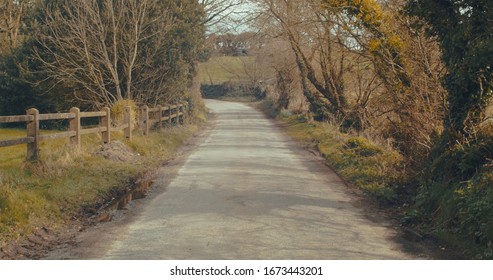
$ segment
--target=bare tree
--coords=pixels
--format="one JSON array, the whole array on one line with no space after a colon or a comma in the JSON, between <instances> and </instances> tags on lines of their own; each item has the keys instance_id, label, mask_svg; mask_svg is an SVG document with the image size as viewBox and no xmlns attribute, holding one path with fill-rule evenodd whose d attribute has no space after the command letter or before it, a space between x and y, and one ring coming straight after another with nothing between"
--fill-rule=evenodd
<instances>
[{"instance_id":1,"label":"bare tree","mask_svg":"<svg viewBox=\"0 0 493 280\"><path fill-rule=\"evenodd\" d=\"M235 29L236 27L246 16L247 11L243 10L241 7L247 3L247 0L199 0L199 3L203 6L206 13L206 17L203 22L207 27L217 29L215 30L220 30L224 33L228 32Z\"/></svg>"},{"instance_id":2,"label":"bare tree","mask_svg":"<svg viewBox=\"0 0 493 280\"><path fill-rule=\"evenodd\" d=\"M103 0L71 1L67 0L58 5L44 5L44 17L41 22L42 28L38 41L41 46L35 53L35 58L42 62L49 77L74 89L75 97L80 101L89 103L96 107L109 106L122 99L133 99L140 103L141 100L136 100L139 95L134 92L134 74L138 69L142 70L147 62L152 60L152 56L160 53L148 50L149 44L154 44L153 39L162 37L172 23L169 15L156 13L156 0L135 0L121 1Z\"/></svg>"},{"instance_id":3,"label":"bare tree","mask_svg":"<svg viewBox=\"0 0 493 280\"><path fill-rule=\"evenodd\" d=\"M29 7L28 7L31 1L27 0L0 0L0 53L3 53L9 50L18 46L20 42L20 31L23 23L23 19L25 16Z\"/></svg>"},{"instance_id":4,"label":"bare tree","mask_svg":"<svg viewBox=\"0 0 493 280\"><path fill-rule=\"evenodd\" d=\"M342 33L337 25L330 19L331 11L321 8L321 2L316 0L307 1L291 0L257 0L258 4L261 8L263 14L258 17L272 18L277 26L278 36L284 37L291 45L301 77L301 82L304 94L311 105L312 110L324 118L335 118L341 120L349 116L347 96L344 86L344 73L347 67L346 50L340 46Z\"/></svg>"},{"instance_id":5,"label":"bare tree","mask_svg":"<svg viewBox=\"0 0 493 280\"><path fill-rule=\"evenodd\" d=\"M409 155L418 160L424 158L431 148L432 144L431 134L440 132L442 128L441 122L444 118L446 94L440 82L444 74L444 68L437 42L425 36L424 28L419 28L411 25L412 19L401 12L403 1L397 1L382 3L375 0L367 0L358 5L354 4L347 6L336 4L333 8L345 11L338 17L352 39L357 42L359 48L354 50L371 62L371 69L380 82L381 88L371 104L373 112L373 122L382 128L381 132L388 138L393 139L396 145L404 154ZM331 7L326 0L327 8Z\"/></svg>"},{"instance_id":6,"label":"bare tree","mask_svg":"<svg viewBox=\"0 0 493 280\"><path fill-rule=\"evenodd\" d=\"M396 146L405 154L422 158L430 151L432 134L441 130L441 123L445 109L445 92L440 82L444 72L437 43L425 36L423 30L410 25L411 19L400 12L403 1L383 2L376 0L352 1L308 0L256 0L260 8L260 13L256 15L257 26L278 40L283 39L290 44L298 70L303 92L313 111L337 121L345 127L351 127L357 130L369 129L374 133L393 140ZM278 83L288 83L277 87L285 91L293 80L282 66L282 61L272 61L276 66Z\"/></svg>"}]
</instances>

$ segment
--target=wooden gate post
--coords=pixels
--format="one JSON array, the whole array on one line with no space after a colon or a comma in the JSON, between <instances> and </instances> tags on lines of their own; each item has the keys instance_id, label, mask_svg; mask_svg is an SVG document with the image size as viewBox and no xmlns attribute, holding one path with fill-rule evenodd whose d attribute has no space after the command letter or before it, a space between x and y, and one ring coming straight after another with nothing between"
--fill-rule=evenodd
<instances>
[{"instance_id":1,"label":"wooden gate post","mask_svg":"<svg viewBox=\"0 0 493 280\"><path fill-rule=\"evenodd\" d=\"M170 128L172 125L172 113L173 115L172 110L173 112L172 108L172 105L168 104L166 105L168 108L168 120Z\"/></svg>"},{"instance_id":2,"label":"wooden gate post","mask_svg":"<svg viewBox=\"0 0 493 280\"><path fill-rule=\"evenodd\" d=\"M105 131L102 132L102 139L103 143L107 144L108 143L111 141L111 111L109 107L104 107L100 110L106 113L105 114L104 116L100 118L100 127L105 127Z\"/></svg>"},{"instance_id":3,"label":"wooden gate post","mask_svg":"<svg viewBox=\"0 0 493 280\"><path fill-rule=\"evenodd\" d=\"M124 123L126 126L126 128L124 130L124 136L127 140L131 141L132 139L132 126L131 111L131 107L129 106L125 106L124 109Z\"/></svg>"},{"instance_id":4,"label":"wooden gate post","mask_svg":"<svg viewBox=\"0 0 493 280\"><path fill-rule=\"evenodd\" d=\"M29 137L33 139L33 141L27 144L27 160L30 161L34 161L38 159L39 157L39 112L36 108L32 108L28 110L27 109L26 114L29 115L33 116L33 120L28 122L26 127L27 133L27 137Z\"/></svg>"},{"instance_id":5,"label":"wooden gate post","mask_svg":"<svg viewBox=\"0 0 493 280\"><path fill-rule=\"evenodd\" d=\"M163 110L163 107L160 105L157 106L158 110L158 128L160 129L163 127L162 124L163 115L162 117Z\"/></svg>"},{"instance_id":6,"label":"wooden gate post","mask_svg":"<svg viewBox=\"0 0 493 280\"><path fill-rule=\"evenodd\" d=\"M179 124L183 125L184 124L185 110L185 103L179 103L179 107L178 114L179 114L178 121L179 119Z\"/></svg>"},{"instance_id":7,"label":"wooden gate post","mask_svg":"<svg viewBox=\"0 0 493 280\"><path fill-rule=\"evenodd\" d=\"M149 107L146 105L144 105L141 109L141 122L143 131L143 135L148 135L149 133Z\"/></svg>"},{"instance_id":8,"label":"wooden gate post","mask_svg":"<svg viewBox=\"0 0 493 280\"><path fill-rule=\"evenodd\" d=\"M80 109L76 107L74 107L70 109L70 113L76 114L74 118L70 120L69 127L70 131L76 132L75 133L75 135L70 137L70 143L77 146L78 147L80 147L81 137L80 132L81 128L80 119Z\"/></svg>"}]
</instances>

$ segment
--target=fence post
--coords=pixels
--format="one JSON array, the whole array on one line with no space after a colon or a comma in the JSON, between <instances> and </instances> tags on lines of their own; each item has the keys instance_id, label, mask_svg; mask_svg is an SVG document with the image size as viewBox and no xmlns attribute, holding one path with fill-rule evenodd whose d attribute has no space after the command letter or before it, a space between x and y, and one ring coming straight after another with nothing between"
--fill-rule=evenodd
<instances>
[{"instance_id":1,"label":"fence post","mask_svg":"<svg viewBox=\"0 0 493 280\"><path fill-rule=\"evenodd\" d=\"M69 127L70 131L74 131L75 135L70 137L70 143L77 146L78 147L80 147L80 126L81 128L80 121L80 109L75 107L74 107L70 109L70 113L74 113L75 117L74 118L70 120Z\"/></svg>"},{"instance_id":2,"label":"fence post","mask_svg":"<svg viewBox=\"0 0 493 280\"><path fill-rule=\"evenodd\" d=\"M36 108L32 108L28 110L27 109L26 114L29 115L33 116L33 120L27 123L27 137L31 137L33 138L33 142L27 144L27 160L30 161L34 161L38 159L39 155L39 112Z\"/></svg>"},{"instance_id":3,"label":"fence post","mask_svg":"<svg viewBox=\"0 0 493 280\"><path fill-rule=\"evenodd\" d=\"M160 105L157 106L158 110L158 128L161 129L162 127L162 119L163 107Z\"/></svg>"},{"instance_id":4,"label":"fence post","mask_svg":"<svg viewBox=\"0 0 493 280\"><path fill-rule=\"evenodd\" d=\"M131 107L129 106L125 106L124 109L124 124L128 125L127 126L124 130L124 136L127 140L131 141L132 139L132 128L131 111Z\"/></svg>"},{"instance_id":5,"label":"fence post","mask_svg":"<svg viewBox=\"0 0 493 280\"><path fill-rule=\"evenodd\" d=\"M149 133L149 107L146 105L144 105L141 109L141 117L142 121L141 121L144 135L148 135Z\"/></svg>"},{"instance_id":6,"label":"fence post","mask_svg":"<svg viewBox=\"0 0 493 280\"><path fill-rule=\"evenodd\" d=\"M184 123L185 111L184 109L185 107L184 103L179 103L179 107L178 114L180 114L179 118L179 122L182 126Z\"/></svg>"},{"instance_id":7,"label":"fence post","mask_svg":"<svg viewBox=\"0 0 493 280\"><path fill-rule=\"evenodd\" d=\"M172 105L168 104L167 103L168 111L168 121L171 128L172 125L172 108L171 110Z\"/></svg>"},{"instance_id":8,"label":"fence post","mask_svg":"<svg viewBox=\"0 0 493 280\"><path fill-rule=\"evenodd\" d=\"M104 127L107 129L106 130L102 132L102 140L105 144L110 142L111 140L111 112L110 114L111 111L109 107L105 107L100 110L106 113L105 114L104 116L100 118L100 127Z\"/></svg>"}]
</instances>

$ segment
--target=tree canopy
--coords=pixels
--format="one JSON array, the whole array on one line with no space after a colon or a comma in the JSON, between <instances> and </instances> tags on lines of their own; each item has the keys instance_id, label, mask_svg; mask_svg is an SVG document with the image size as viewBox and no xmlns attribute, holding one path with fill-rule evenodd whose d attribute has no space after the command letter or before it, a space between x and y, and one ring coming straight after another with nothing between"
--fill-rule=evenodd
<instances>
[{"instance_id":1,"label":"tree canopy","mask_svg":"<svg viewBox=\"0 0 493 280\"><path fill-rule=\"evenodd\" d=\"M0 12L16 16L12 18L2 17L0 24L0 39L10 48L2 50L0 84L5 88L0 94L1 100L13 100L13 96L30 96L30 100L40 100L39 93L35 88L42 88L50 93L59 88L64 89L56 94L73 105L99 108L112 105L120 100L129 99L133 100L138 104L147 104L152 105L184 99L188 88L195 73L195 64L203 52L205 36L205 13L203 5L193 0L133 0L123 1L101 0L77 1L55 0L33 1L8 1L0 7ZM17 106L20 113L26 108ZM18 88L31 89L27 91Z\"/></svg>"},{"instance_id":2,"label":"tree canopy","mask_svg":"<svg viewBox=\"0 0 493 280\"><path fill-rule=\"evenodd\" d=\"M490 0L469 0L443 1L421 0L410 0L408 6L412 14L417 15L427 23L428 30L431 35L436 37L440 44L443 54L443 60L448 69L444 84L448 91L449 114L444 124L449 128L453 139L463 136L467 138L473 135L475 127L485 120L484 112L493 93L493 7Z\"/></svg>"}]
</instances>

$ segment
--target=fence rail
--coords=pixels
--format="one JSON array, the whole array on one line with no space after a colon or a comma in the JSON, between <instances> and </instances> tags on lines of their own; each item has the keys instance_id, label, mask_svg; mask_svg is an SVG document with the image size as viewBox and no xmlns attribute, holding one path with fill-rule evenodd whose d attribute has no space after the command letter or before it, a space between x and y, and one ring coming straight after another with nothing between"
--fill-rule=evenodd
<instances>
[{"instance_id":1,"label":"fence rail","mask_svg":"<svg viewBox=\"0 0 493 280\"><path fill-rule=\"evenodd\" d=\"M100 111L90 112L80 112L80 109L74 107L67 113L57 113L39 114L38 109L32 108L26 111L26 115L6 116L0 116L0 123L26 123L26 137L18 138L14 139L0 140L0 147L4 147L23 144L27 144L27 152L26 156L27 160L35 160L39 158L39 147L41 141L63 138L68 138L71 144L79 147L81 143L81 135L101 133L103 143L109 143L111 140L111 132L119 131L123 131L125 138L131 141L134 128L131 117L131 107L125 107L123 114L123 124L116 126L112 126L111 121L111 111L107 106ZM140 126L144 135L148 135L151 128L156 124L159 128L163 127L163 122L174 123L183 123L185 117L186 103L173 104L175 105L158 106L154 108L143 106L138 117L137 125ZM40 135L40 121L46 121L49 120L69 120L69 126L68 131L51 134L46 134ZM84 128L81 124L81 118L95 118L99 118L99 125L96 127Z\"/></svg>"}]
</instances>

